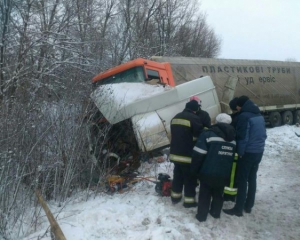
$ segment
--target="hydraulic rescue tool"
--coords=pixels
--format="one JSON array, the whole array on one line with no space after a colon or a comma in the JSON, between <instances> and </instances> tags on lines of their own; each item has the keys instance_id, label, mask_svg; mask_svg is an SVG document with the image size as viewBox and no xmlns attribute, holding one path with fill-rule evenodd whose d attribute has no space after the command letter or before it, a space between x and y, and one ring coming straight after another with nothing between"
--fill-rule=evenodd
<instances>
[{"instance_id":1,"label":"hydraulic rescue tool","mask_svg":"<svg viewBox=\"0 0 300 240\"><path fill-rule=\"evenodd\" d=\"M144 180L154 183L155 183L155 191L161 196L170 196L171 192L172 180L170 179L171 177L167 174L163 173L159 173L157 179L158 181L151 180L152 177L140 177L139 178L138 173L131 173L133 174L119 175L112 175L107 178L107 192L112 193L113 193L117 191L121 192L125 189L129 187L129 186L138 182Z\"/></svg>"},{"instance_id":2,"label":"hydraulic rescue tool","mask_svg":"<svg viewBox=\"0 0 300 240\"><path fill-rule=\"evenodd\" d=\"M162 196L170 196L171 194L171 190L172 182L169 175L164 173L159 173L158 176L158 182L156 182L155 191L161 195Z\"/></svg>"}]
</instances>

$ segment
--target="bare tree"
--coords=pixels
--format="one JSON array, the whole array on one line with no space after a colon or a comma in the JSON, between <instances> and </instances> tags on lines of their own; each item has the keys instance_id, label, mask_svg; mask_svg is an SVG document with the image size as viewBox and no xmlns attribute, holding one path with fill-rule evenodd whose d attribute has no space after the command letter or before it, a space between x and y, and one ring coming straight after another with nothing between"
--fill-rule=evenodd
<instances>
[{"instance_id":1,"label":"bare tree","mask_svg":"<svg viewBox=\"0 0 300 240\"><path fill-rule=\"evenodd\" d=\"M34 189L38 188L46 198L62 202L76 189L89 189L94 184L105 178L106 168L110 161L109 157L103 150L114 152L129 152L128 149L132 149L124 137L130 134L122 126L99 123L100 117L92 105L89 98L92 88L91 79L98 72L133 58L140 57L148 58L153 55L208 57L216 57L220 49L220 40L207 24L205 15L198 15L196 1L178 0L91 0L84 1L62 0L0 0L0 182L0 234L8 238L13 238L10 234L10 228L20 226L28 206L34 206ZM37 223L39 209L32 216L31 225ZM91 136L90 131L96 131L95 140ZM18 235L23 235L21 227ZM128 130L131 127L128 121Z\"/></svg>"},{"instance_id":2,"label":"bare tree","mask_svg":"<svg viewBox=\"0 0 300 240\"><path fill-rule=\"evenodd\" d=\"M10 17L12 6L12 0L1 0L0 5L0 11L1 15L0 20L0 66L0 99L4 98L3 97L4 85L5 81L4 78L6 61L5 56L5 52L7 44L7 39L9 23L11 16Z\"/></svg>"},{"instance_id":3,"label":"bare tree","mask_svg":"<svg viewBox=\"0 0 300 240\"><path fill-rule=\"evenodd\" d=\"M297 58L286 58L285 61L288 62L297 62L296 59Z\"/></svg>"},{"instance_id":4,"label":"bare tree","mask_svg":"<svg viewBox=\"0 0 300 240\"><path fill-rule=\"evenodd\" d=\"M193 21L189 24L181 27L180 31L178 31L176 36L177 42L178 50L181 56L196 57L215 57L219 54L221 41L215 34L213 30L207 25L205 15L200 15L195 22Z\"/></svg>"},{"instance_id":5,"label":"bare tree","mask_svg":"<svg viewBox=\"0 0 300 240\"><path fill-rule=\"evenodd\" d=\"M212 29L207 24L205 15L199 14L197 1L174 0L146 1L141 0L141 1L136 2L136 17L133 23L134 29L131 39L131 42L129 52L129 58L144 57L149 57L153 55L180 56L209 57L213 57L218 55L220 48L221 40L217 37Z\"/></svg>"}]
</instances>

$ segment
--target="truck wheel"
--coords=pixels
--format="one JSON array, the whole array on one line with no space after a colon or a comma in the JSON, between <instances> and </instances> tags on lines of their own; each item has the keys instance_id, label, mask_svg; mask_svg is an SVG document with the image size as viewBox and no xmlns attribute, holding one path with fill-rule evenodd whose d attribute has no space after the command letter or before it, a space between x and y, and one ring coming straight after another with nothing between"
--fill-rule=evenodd
<instances>
[{"instance_id":1,"label":"truck wheel","mask_svg":"<svg viewBox=\"0 0 300 240\"><path fill-rule=\"evenodd\" d=\"M269 118L270 123L272 127L276 127L281 126L281 122L282 122L281 116L279 112L271 112Z\"/></svg>"},{"instance_id":2,"label":"truck wheel","mask_svg":"<svg viewBox=\"0 0 300 240\"><path fill-rule=\"evenodd\" d=\"M294 121L295 124L300 123L300 110L296 110L295 112L294 110L294 117L293 115L294 119L293 117Z\"/></svg>"},{"instance_id":3,"label":"truck wheel","mask_svg":"<svg viewBox=\"0 0 300 240\"><path fill-rule=\"evenodd\" d=\"M282 118L282 122L285 126L285 124L290 125L294 124L293 123L293 115L291 111L287 111L283 112L281 116Z\"/></svg>"}]
</instances>

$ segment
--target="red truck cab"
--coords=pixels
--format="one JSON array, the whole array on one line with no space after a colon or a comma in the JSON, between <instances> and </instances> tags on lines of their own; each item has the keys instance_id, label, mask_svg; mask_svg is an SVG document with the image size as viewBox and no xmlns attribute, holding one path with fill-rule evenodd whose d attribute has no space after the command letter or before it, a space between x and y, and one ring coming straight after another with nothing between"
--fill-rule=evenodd
<instances>
[{"instance_id":1,"label":"red truck cab","mask_svg":"<svg viewBox=\"0 0 300 240\"><path fill-rule=\"evenodd\" d=\"M132 82L145 82L151 84L161 84L165 85L176 86L173 78L172 71L170 63L166 62L160 63L140 58L133 60L117 66L109 69L106 71L100 73L93 78L92 81L94 85L98 85L115 83Z\"/></svg>"}]
</instances>

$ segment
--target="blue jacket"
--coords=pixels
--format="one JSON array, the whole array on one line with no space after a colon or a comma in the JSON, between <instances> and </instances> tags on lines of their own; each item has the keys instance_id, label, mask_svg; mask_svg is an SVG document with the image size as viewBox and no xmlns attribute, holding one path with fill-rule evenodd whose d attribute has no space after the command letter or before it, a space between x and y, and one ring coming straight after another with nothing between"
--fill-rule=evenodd
<instances>
[{"instance_id":1,"label":"blue jacket","mask_svg":"<svg viewBox=\"0 0 300 240\"><path fill-rule=\"evenodd\" d=\"M251 100L247 100L241 109L239 114L237 118L236 128L237 152L239 156L244 156L245 152L250 153L261 153L264 151L265 143L266 137L267 139L264 117L260 113L259 108Z\"/></svg>"}]
</instances>

